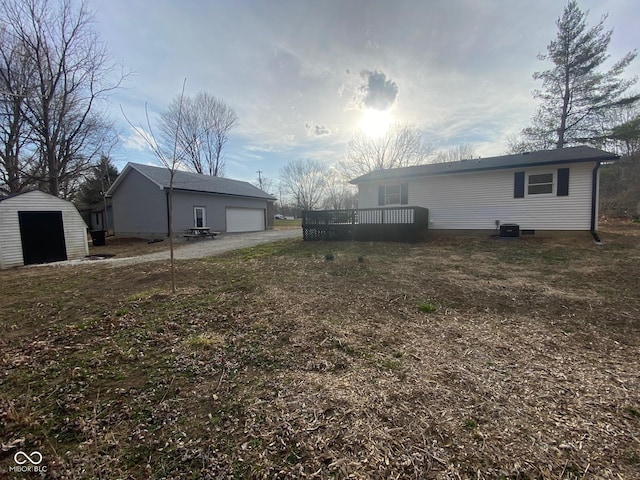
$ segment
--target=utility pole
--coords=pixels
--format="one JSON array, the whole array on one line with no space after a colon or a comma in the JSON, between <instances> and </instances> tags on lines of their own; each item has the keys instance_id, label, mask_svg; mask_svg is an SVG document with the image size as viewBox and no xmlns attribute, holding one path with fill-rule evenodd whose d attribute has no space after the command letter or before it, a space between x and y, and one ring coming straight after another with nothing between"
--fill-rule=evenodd
<instances>
[{"instance_id":1,"label":"utility pole","mask_svg":"<svg viewBox=\"0 0 640 480\"><path fill-rule=\"evenodd\" d=\"M263 188L261 173L262 175L262 171L259 170L259 171L255 172L258 173L259 179L259 187L262 191Z\"/></svg>"}]
</instances>

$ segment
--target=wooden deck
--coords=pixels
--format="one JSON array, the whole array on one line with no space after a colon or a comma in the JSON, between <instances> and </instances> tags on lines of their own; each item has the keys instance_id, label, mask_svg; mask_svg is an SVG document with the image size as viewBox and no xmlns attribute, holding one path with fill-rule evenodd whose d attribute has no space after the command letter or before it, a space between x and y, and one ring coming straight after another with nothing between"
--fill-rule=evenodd
<instances>
[{"instance_id":1,"label":"wooden deck","mask_svg":"<svg viewBox=\"0 0 640 480\"><path fill-rule=\"evenodd\" d=\"M395 241L414 242L422 239L428 227L428 209L420 207L389 207L383 208L336 210L302 211L302 218L303 240L345 240L368 241Z\"/></svg>"}]
</instances>

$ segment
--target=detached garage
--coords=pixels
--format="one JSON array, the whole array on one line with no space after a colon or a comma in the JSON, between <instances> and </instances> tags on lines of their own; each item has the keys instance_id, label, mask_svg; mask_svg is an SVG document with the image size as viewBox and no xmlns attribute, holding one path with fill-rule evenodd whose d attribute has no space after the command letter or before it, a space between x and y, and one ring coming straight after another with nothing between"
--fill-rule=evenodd
<instances>
[{"instance_id":1,"label":"detached garage","mask_svg":"<svg viewBox=\"0 0 640 480\"><path fill-rule=\"evenodd\" d=\"M75 206L70 202L40 191L30 191L23 193L0 198L0 269L18 266L54 262L82 258L88 255L87 226Z\"/></svg>"},{"instance_id":2,"label":"detached garage","mask_svg":"<svg viewBox=\"0 0 640 480\"><path fill-rule=\"evenodd\" d=\"M275 197L246 182L225 178L176 170L173 182L173 231L176 236L180 236L190 229L207 227L214 231L232 233L262 231L273 227L274 203ZM165 168L134 163L128 163L106 194L112 199L113 217L113 227L115 235L123 237L164 238L168 237L170 172Z\"/></svg>"}]
</instances>

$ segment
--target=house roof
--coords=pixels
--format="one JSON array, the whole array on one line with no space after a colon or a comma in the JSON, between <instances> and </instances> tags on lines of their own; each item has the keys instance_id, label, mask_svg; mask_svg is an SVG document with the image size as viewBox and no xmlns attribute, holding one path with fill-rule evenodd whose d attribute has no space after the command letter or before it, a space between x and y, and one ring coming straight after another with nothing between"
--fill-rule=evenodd
<instances>
[{"instance_id":1,"label":"house roof","mask_svg":"<svg viewBox=\"0 0 640 480\"><path fill-rule=\"evenodd\" d=\"M177 170L174 176L173 186L174 190L216 194L276 200L276 198L247 182ZM129 162L107 192L106 196L111 196L118 187L122 180L132 169L137 171L154 183L161 189L168 189L170 182L170 173L167 168L133 163Z\"/></svg>"},{"instance_id":2,"label":"house roof","mask_svg":"<svg viewBox=\"0 0 640 480\"><path fill-rule=\"evenodd\" d=\"M350 183L357 184L382 180L408 177L438 175L518 168L549 165L599 161L610 161L617 160L619 156L602 150L586 146L579 146L559 149L528 152L517 154L466 160L444 163L429 164L407 167L374 171L353 179Z\"/></svg>"}]
</instances>

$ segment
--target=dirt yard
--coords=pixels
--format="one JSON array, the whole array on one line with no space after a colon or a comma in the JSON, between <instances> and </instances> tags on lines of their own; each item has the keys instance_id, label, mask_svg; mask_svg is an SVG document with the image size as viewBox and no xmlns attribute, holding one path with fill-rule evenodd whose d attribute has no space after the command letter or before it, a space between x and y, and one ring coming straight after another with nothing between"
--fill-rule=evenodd
<instances>
[{"instance_id":1,"label":"dirt yard","mask_svg":"<svg viewBox=\"0 0 640 480\"><path fill-rule=\"evenodd\" d=\"M98 265L30 268L3 272L0 296L0 477L10 471L17 451L41 453L50 478L556 478L640 479L640 225L612 223L602 227L603 246L596 246L588 238L501 241L482 238L437 239L418 244L277 242L205 259L178 262L178 294L170 296L166 261L113 269Z\"/></svg>"},{"instance_id":2,"label":"dirt yard","mask_svg":"<svg viewBox=\"0 0 640 480\"><path fill-rule=\"evenodd\" d=\"M120 238L111 236L106 238L104 246L94 246L90 243L90 248L89 255L94 256L125 257L138 256L168 250L169 248L169 241L165 240L157 242L150 242L144 239L138 238Z\"/></svg>"}]
</instances>

